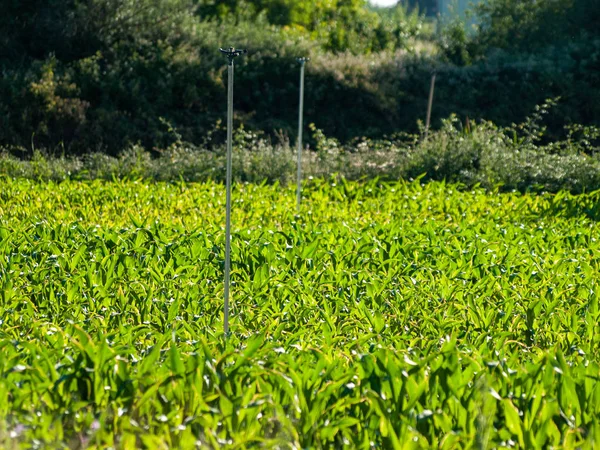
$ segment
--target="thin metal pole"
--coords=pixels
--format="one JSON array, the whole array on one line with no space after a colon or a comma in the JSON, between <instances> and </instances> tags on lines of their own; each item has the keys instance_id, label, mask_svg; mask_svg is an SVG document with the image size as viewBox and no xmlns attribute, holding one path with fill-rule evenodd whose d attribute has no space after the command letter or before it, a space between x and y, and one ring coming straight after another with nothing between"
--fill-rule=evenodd
<instances>
[{"instance_id":1,"label":"thin metal pole","mask_svg":"<svg viewBox=\"0 0 600 450\"><path fill-rule=\"evenodd\" d=\"M430 126L430 122L434 95L434 91L436 78L436 74L435 71L432 75L431 80L429 96L427 113L425 129L425 139L427 139Z\"/></svg>"},{"instance_id":2,"label":"thin metal pole","mask_svg":"<svg viewBox=\"0 0 600 450\"><path fill-rule=\"evenodd\" d=\"M220 51L228 56L228 99L227 122L227 144L226 167L226 207L225 244L224 283L224 332L227 337L229 330L229 303L230 281L230 264L231 242L231 195L232 173L232 139L233 117L233 92L234 70L234 58L247 51L243 50L237 50L231 48L227 50L220 49Z\"/></svg>"},{"instance_id":3,"label":"thin metal pole","mask_svg":"<svg viewBox=\"0 0 600 450\"><path fill-rule=\"evenodd\" d=\"M297 154L297 211L300 212L301 198L302 172L302 149L303 127L303 118L304 96L304 84L305 64L308 58L298 58L297 60L300 64L300 79L299 110L298 131Z\"/></svg>"},{"instance_id":4,"label":"thin metal pole","mask_svg":"<svg viewBox=\"0 0 600 450\"><path fill-rule=\"evenodd\" d=\"M226 179L226 222L225 233L226 235L225 250L224 301L224 330L225 334L229 334L229 301L230 279L230 255L231 233L231 195L232 161L232 127L233 105L233 86L234 66L232 58L228 66L228 101L227 134Z\"/></svg>"}]
</instances>

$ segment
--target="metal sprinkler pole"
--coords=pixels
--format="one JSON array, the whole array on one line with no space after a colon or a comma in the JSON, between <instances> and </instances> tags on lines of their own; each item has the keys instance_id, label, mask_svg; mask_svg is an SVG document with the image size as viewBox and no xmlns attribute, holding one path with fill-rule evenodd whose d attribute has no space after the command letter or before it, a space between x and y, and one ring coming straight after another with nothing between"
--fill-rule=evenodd
<instances>
[{"instance_id":1,"label":"metal sprinkler pole","mask_svg":"<svg viewBox=\"0 0 600 450\"><path fill-rule=\"evenodd\" d=\"M302 57L296 59L300 64L300 85L299 112L298 131L297 154L297 212L300 213L301 195L302 173L302 149L303 127L303 118L304 96L304 83L305 63L311 59Z\"/></svg>"},{"instance_id":2,"label":"metal sprinkler pole","mask_svg":"<svg viewBox=\"0 0 600 450\"><path fill-rule=\"evenodd\" d=\"M425 139L427 139L430 126L430 123L432 108L434 93L435 84L436 78L436 74L435 71L432 75L431 80L429 96L428 102L428 106L426 119L425 132Z\"/></svg>"},{"instance_id":3,"label":"metal sprinkler pole","mask_svg":"<svg viewBox=\"0 0 600 450\"><path fill-rule=\"evenodd\" d=\"M225 245L224 290L224 331L226 337L229 332L229 302L230 280L231 220L231 195L232 173L232 138L233 116L233 89L234 67L234 58L247 52L246 50L237 50L232 47L227 50L221 48L220 51L228 57L228 100L227 123L227 140L226 173L226 225L225 230L226 240Z\"/></svg>"}]
</instances>

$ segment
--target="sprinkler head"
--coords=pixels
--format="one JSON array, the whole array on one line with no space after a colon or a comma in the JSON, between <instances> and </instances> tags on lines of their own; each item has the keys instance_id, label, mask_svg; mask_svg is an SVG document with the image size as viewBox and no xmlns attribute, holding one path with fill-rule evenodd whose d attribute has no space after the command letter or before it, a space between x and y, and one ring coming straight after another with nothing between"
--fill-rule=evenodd
<instances>
[{"instance_id":1,"label":"sprinkler head","mask_svg":"<svg viewBox=\"0 0 600 450\"><path fill-rule=\"evenodd\" d=\"M225 54L228 58L230 66L233 62L233 59L236 57L247 53L247 49L236 49L233 47L228 48L230 49L225 49L221 48L219 49L221 53Z\"/></svg>"}]
</instances>

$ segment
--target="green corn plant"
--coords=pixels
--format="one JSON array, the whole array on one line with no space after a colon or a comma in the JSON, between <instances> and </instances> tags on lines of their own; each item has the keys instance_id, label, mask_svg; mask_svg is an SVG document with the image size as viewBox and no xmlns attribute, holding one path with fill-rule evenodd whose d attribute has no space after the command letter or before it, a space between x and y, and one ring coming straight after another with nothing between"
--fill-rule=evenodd
<instances>
[{"instance_id":1,"label":"green corn plant","mask_svg":"<svg viewBox=\"0 0 600 450\"><path fill-rule=\"evenodd\" d=\"M443 183L351 181L332 178L306 181L303 191L303 216L295 216L295 188L237 183L231 281L236 300L229 339L222 339L223 197L217 183L65 182L57 184L1 178L2 190L11 194L0 196L0 446L159 448L490 448L494 447L559 448L593 447L600 437L600 386L598 286L600 241L594 210L598 195L497 193Z\"/></svg>"}]
</instances>

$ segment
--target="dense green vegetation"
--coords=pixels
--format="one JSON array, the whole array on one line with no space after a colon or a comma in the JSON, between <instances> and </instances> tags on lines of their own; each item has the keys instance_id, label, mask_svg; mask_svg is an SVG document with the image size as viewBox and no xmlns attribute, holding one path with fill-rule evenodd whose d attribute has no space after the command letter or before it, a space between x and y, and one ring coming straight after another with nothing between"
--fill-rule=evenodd
<instances>
[{"instance_id":1,"label":"dense green vegetation","mask_svg":"<svg viewBox=\"0 0 600 450\"><path fill-rule=\"evenodd\" d=\"M473 39L485 51L489 49L500 49L527 52L542 50L550 46L555 46L562 50L589 43L593 39L600 39L600 31L597 25L600 18L600 8L595 0L556 0L542 1L495 0L490 2L482 2L476 6L475 12L478 16L480 31Z\"/></svg>"},{"instance_id":2,"label":"dense green vegetation","mask_svg":"<svg viewBox=\"0 0 600 450\"><path fill-rule=\"evenodd\" d=\"M401 7L381 11L360 0L293 1L289 0L30 0L0 0L0 101L0 448L200 448L594 448L600 438L600 311L598 302L600 193L600 33L597 0L489 0L476 7L478 29L450 20L433 35L431 24ZM224 61L216 48L231 45L251 48L236 67L236 130L234 134L233 311L230 337L222 334L224 214ZM306 113L310 151L303 152L304 191L301 211L295 209L295 128L299 55L308 55ZM433 130L425 133L422 122L431 72L438 72Z\"/></svg>"},{"instance_id":3,"label":"dense green vegetation","mask_svg":"<svg viewBox=\"0 0 600 450\"><path fill-rule=\"evenodd\" d=\"M421 24L417 11L407 14L405 9L401 7L378 9L370 7L365 0L332 0L320 2L313 2L290 0L230 0L211 4L201 3L196 12L202 17L215 18L223 22L230 16L256 20L262 13L270 24L283 27L287 34L300 34L305 35L318 42L324 50L333 52L348 51L355 53L365 53L406 47L408 38L416 34Z\"/></svg>"},{"instance_id":4,"label":"dense green vegetation","mask_svg":"<svg viewBox=\"0 0 600 450\"><path fill-rule=\"evenodd\" d=\"M441 129L426 136L399 134L387 140L359 139L344 145L310 124L314 151L303 152L303 172L306 177L326 178L332 176L353 180L369 179L396 180L401 179L444 180L468 187L480 186L489 190L543 192L569 191L573 193L590 192L600 189L600 155L598 144L600 129L592 127L570 127L566 139L544 144L546 129L540 124L551 106L550 102L537 108L534 115L521 124L506 128L499 128L488 122L461 124L455 117L445 121ZM131 146L117 158L97 153L80 157L56 157L37 151L30 159L22 159L0 152L0 173L10 177L57 181L70 180L118 179L164 181L225 181L225 147L195 146L178 140L154 158L140 146ZM288 184L296 179L297 150L284 138L279 141L239 128L234 135L233 174L235 180L244 182Z\"/></svg>"},{"instance_id":5,"label":"dense green vegetation","mask_svg":"<svg viewBox=\"0 0 600 450\"><path fill-rule=\"evenodd\" d=\"M461 120L489 119L501 127L520 122L547 98L561 97L554 113L546 117L551 139L565 138L564 124L599 125L600 41L596 25L599 9L596 0L532 2L501 0L486 1L478 10L480 29L474 33L454 23L445 24L438 36L433 36L431 24L401 8L383 12L367 8L364 0L316 2L260 1L197 2L190 0L164 0L122 1L110 0L30 1L0 0L0 7L6 18L0 25L0 146L30 154L37 148L60 154L79 154L99 151L117 155L130 145L139 143L148 150L167 148L175 139L171 129L192 145L202 145L224 114L224 61L216 48L232 45L251 49L247 57L239 58L236 75L236 123L253 130L295 136L298 68L294 57L307 54L313 58L307 69L306 119L329 135L345 142L357 137L380 138L398 131L416 132L417 120L424 117L431 71L439 72L433 121L435 127L455 112ZM223 133L212 133L210 142L222 142Z\"/></svg>"},{"instance_id":6,"label":"dense green vegetation","mask_svg":"<svg viewBox=\"0 0 600 450\"><path fill-rule=\"evenodd\" d=\"M331 1L311 6L306 2L289 3L293 19L283 22L273 17L275 4L255 8L229 1L230 15L221 11L226 4L220 3L213 12L210 3L189 0L150 0L122 2L113 0L43 1L22 2L2 0L2 9L9 19L0 23L0 131L0 145L45 148L73 154L102 150L116 155L129 143L141 142L147 148L167 146L170 142L169 127L174 126L187 141L199 143L225 112L222 100L224 61L217 48L231 45L250 48L250 57L241 60L238 75L240 89L237 94L240 119L259 129L272 131L283 126L288 132L297 97L297 56L311 53L351 51L360 54L387 49L407 48L421 25L416 15L408 16L400 7L395 15L383 17L365 7L365 0L339 2ZM331 73L324 72L313 81L323 90L318 96L322 105L332 101L327 92L340 85ZM356 118L346 124L349 128L357 122ZM330 57L323 56L322 65Z\"/></svg>"},{"instance_id":7,"label":"dense green vegetation","mask_svg":"<svg viewBox=\"0 0 600 450\"><path fill-rule=\"evenodd\" d=\"M58 184L3 179L0 200L0 445L95 446L163 448L279 446L285 448L337 446L424 448L498 447L555 448L593 447L600 431L598 265L598 196L491 194L440 183L337 183L314 181L306 186L302 213L296 217L294 189L238 183L234 191L233 286L234 313L231 336L225 341L221 333L224 188L217 184L148 184L137 182L65 182Z\"/></svg>"}]
</instances>

